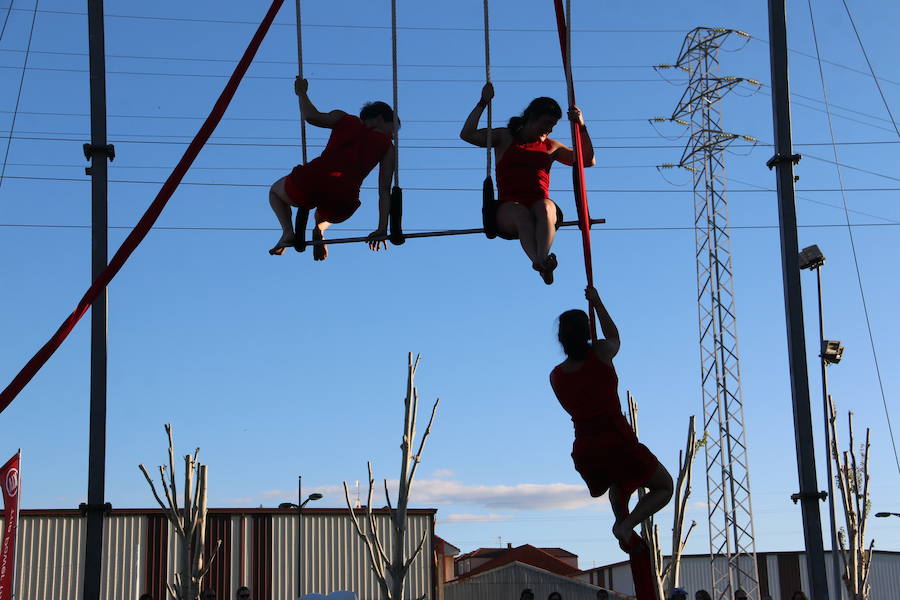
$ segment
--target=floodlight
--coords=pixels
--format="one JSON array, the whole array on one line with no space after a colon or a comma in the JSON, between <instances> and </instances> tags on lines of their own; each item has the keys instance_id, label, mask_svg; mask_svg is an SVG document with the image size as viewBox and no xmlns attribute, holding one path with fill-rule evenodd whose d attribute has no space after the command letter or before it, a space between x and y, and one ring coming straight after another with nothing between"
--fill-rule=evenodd
<instances>
[{"instance_id":1,"label":"floodlight","mask_svg":"<svg viewBox=\"0 0 900 600\"><path fill-rule=\"evenodd\" d=\"M825 257L817 245L812 245L802 250L800 254L800 268L812 270L821 267L825 261Z\"/></svg>"}]
</instances>

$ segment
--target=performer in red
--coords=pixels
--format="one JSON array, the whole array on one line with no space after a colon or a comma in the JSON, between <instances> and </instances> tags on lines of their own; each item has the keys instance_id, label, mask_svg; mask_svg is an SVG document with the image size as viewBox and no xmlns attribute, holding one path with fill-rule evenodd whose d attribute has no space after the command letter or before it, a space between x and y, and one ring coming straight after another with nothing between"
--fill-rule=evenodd
<instances>
[{"instance_id":1,"label":"performer in red","mask_svg":"<svg viewBox=\"0 0 900 600\"><path fill-rule=\"evenodd\" d=\"M673 493L673 479L647 447L640 443L623 416L617 392L618 380L612 361L620 347L619 332L602 302L596 289L588 286L586 296L605 337L592 343L588 315L582 310L570 310L560 315L558 338L568 358L551 371L550 382L561 405L572 417L575 433L572 455L575 467L586 483L592 497L598 497L609 491L609 500L616 519L612 532L627 553L635 545L635 526L667 505ZM631 496L639 487L648 489L629 514L628 507Z\"/></svg>"},{"instance_id":2,"label":"performer in red","mask_svg":"<svg viewBox=\"0 0 900 600\"><path fill-rule=\"evenodd\" d=\"M554 161L571 166L574 161L574 153L569 147L548 137L563 114L559 105L553 98L539 97L530 103L521 116L511 118L506 128L492 128L491 141L495 154L499 205L497 209L496 220L499 234L507 239L518 238L533 267L548 285L553 282L553 272L557 265L557 257L550 251L561 217L560 209L549 197L550 169ZM487 130L476 128L482 113L494 94L492 85L488 83L483 88L481 98L466 120L460 133L461 139L479 147L487 147ZM568 112L569 119L578 123L583 130L585 167L596 165L593 148L580 109L573 107Z\"/></svg>"},{"instance_id":3,"label":"performer in red","mask_svg":"<svg viewBox=\"0 0 900 600\"><path fill-rule=\"evenodd\" d=\"M390 186L395 166L395 152L392 142L395 121L393 109L385 102L370 102L363 107L358 118L339 110L323 113L318 111L307 95L308 81L297 77L294 88L299 98L302 117L308 124L332 130L327 144L321 155L305 165L297 165L289 175L281 178L270 187L269 202L283 230L281 238L269 252L274 255L281 255L286 247L304 245L305 226L309 210L316 209L313 239L322 241L324 232L331 224L343 222L351 216L360 205L359 194L362 181L379 164L379 219L377 229L369 235L369 247L375 251L388 246L385 241L390 203ZM324 260L327 256L327 247L321 244L314 247L314 260ZM295 233L292 221L291 206L298 207L298 220L305 225Z\"/></svg>"}]
</instances>

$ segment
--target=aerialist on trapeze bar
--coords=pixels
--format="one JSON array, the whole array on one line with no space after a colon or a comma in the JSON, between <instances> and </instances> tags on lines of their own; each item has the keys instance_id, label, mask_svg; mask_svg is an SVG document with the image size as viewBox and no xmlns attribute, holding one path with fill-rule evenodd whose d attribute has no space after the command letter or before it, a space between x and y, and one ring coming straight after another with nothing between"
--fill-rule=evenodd
<instances>
[{"instance_id":1,"label":"aerialist on trapeze bar","mask_svg":"<svg viewBox=\"0 0 900 600\"><path fill-rule=\"evenodd\" d=\"M321 155L304 165L297 165L290 174L277 180L269 190L269 202L283 230L282 237L268 253L281 256L285 248L294 246L300 251L305 245L305 227L310 209L316 209L313 241L324 240L324 232L331 224L344 222L360 207L359 192L364 179L378 164L379 218L377 229L370 234L369 247L375 251L387 247L386 237L390 204L390 187L395 165L395 151L392 141L395 120L392 106L380 101L367 103L362 109L358 118L337 109L323 114L316 108L307 95L308 83L306 79L297 78L293 87L299 98L302 117L308 124L332 130L326 146ZM327 259L327 248L323 243L314 246L314 260ZM291 216L291 206L299 208L297 222L304 224L295 231Z\"/></svg>"},{"instance_id":2,"label":"aerialist on trapeze bar","mask_svg":"<svg viewBox=\"0 0 900 600\"><path fill-rule=\"evenodd\" d=\"M562 407L571 415L575 430L572 456L575 467L586 483L592 497L599 497L608 491L610 503L616 520L612 530L623 550L630 553L641 540L633 530L640 523L666 506L673 493L672 477L647 447L640 443L623 416L617 391L618 378L612 362L620 347L619 332L602 302L596 288L588 287L585 294L601 328L604 338L592 342L588 315L582 310L570 310L560 314L558 338L567 357L550 374L551 385ZM628 505L632 494L640 487L648 489L629 514Z\"/></svg>"},{"instance_id":3,"label":"aerialist on trapeze bar","mask_svg":"<svg viewBox=\"0 0 900 600\"><path fill-rule=\"evenodd\" d=\"M525 253L546 284L553 283L553 272L557 265L556 255L550 252L556 230L562 221L562 214L559 208L549 197L550 169L554 161L570 166L574 164L574 153L569 147L548 137L563 114L559 105L553 98L540 97L531 101L521 116L511 117L506 128L492 128L491 143L495 150L498 199L496 218L498 234L506 239L519 239ZM480 99L466 120L460 133L460 138L478 147L487 147L487 130L477 128L480 117L494 95L493 85L489 83L483 87ZM569 119L578 123L582 129L584 161L586 167L596 164L593 147L580 109L573 107L568 112Z\"/></svg>"}]
</instances>

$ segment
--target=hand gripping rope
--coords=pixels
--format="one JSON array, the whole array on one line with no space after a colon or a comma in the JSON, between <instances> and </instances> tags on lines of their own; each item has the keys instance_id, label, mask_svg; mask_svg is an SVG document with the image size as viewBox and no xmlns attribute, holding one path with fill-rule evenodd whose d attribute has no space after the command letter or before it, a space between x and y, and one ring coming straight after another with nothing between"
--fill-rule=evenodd
<instances>
[{"instance_id":1,"label":"hand gripping rope","mask_svg":"<svg viewBox=\"0 0 900 600\"><path fill-rule=\"evenodd\" d=\"M593 274L591 254L590 217L584 178L584 161L581 136L582 132L578 124L572 120L571 125L573 149L575 158L573 168L573 184L578 213L579 227L581 231L586 277L588 286L593 286ZM574 86L571 64L571 43L570 28L566 25L571 22L571 5L570 0L566 0L566 8L564 14L562 0L554 0L559 38L562 58L566 79L569 108L576 106ZM593 311L589 305L588 309L592 338L596 340L596 330L595 317Z\"/></svg>"},{"instance_id":2,"label":"hand gripping rope","mask_svg":"<svg viewBox=\"0 0 900 600\"><path fill-rule=\"evenodd\" d=\"M496 211L497 207L495 202L494 185L492 173L492 100L489 100L487 106L486 153L486 177L483 183L483 203L482 208L483 226L486 237L491 240L497 236L496 217ZM489 16L489 0L484 0L483 4L484 10L484 37L485 59L485 77L486 83L491 83L490 64L490 39Z\"/></svg>"},{"instance_id":3,"label":"hand gripping rope","mask_svg":"<svg viewBox=\"0 0 900 600\"><path fill-rule=\"evenodd\" d=\"M104 290L148 233L158 218L189 168L221 120L240 83L284 0L274 0L209 115L149 207L114 255L108 265L87 290L73 312L69 315L50 339L30 360L0 394L0 413L6 408L60 346L100 293Z\"/></svg>"},{"instance_id":4,"label":"hand gripping rope","mask_svg":"<svg viewBox=\"0 0 900 600\"><path fill-rule=\"evenodd\" d=\"M405 241L405 237L402 231L402 211L403 207L402 192L399 181L399 130L398 89L397 31L397 19L396 0L391 0L392 20L392 69L394 128L393 138L395 150L394 185L391 191L389 216L390 228L390 241L395 245L402 245Z\"/></svg>"},{"instance_id":5,"label":"hand gripping rope","mask_svg":"<svg viewBox=\"0 0 900 600\"><path fill-rule=\"evenodd\" d=\"M298 208L295 218L295 238L294 247L297 252L301 252L305 251L307 245L306 238L306 232L308 223L309 209ZM295 0L295 7L298 66L298 78L304 79L302 45L302 31L301 4L300 0ZM303 166L307 164L307 141L306 122L303 116L301 107L300 116L301 148L301 157Z\"/></svg>"}]
</instances>

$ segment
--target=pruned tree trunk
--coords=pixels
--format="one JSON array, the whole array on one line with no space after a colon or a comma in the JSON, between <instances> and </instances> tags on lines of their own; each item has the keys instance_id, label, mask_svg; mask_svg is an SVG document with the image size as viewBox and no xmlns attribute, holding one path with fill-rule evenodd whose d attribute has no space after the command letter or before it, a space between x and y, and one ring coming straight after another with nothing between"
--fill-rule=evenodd
<instances>
[{"instance_id":1,"label":"pruned tree trunk","mask_svg":"<svg viewBox=\"0 0 900 600\"><path fill-rule=\"evenodd\" d=\"M199 447L193 454L184 455L184 507L179 507L174 462L174 448L171 424L165 424L165 428L168 438L168 448L169 466L158 466L161 486L167 502L162 501L151 477L142 463L139 467L151 489L154 497L175 530L180 550L179 565L172 582L167 583L168 593L177 600L198 600L200 593L202 580L209 570L221 544L221 540L217 541L215 549L210 553L208 562L204 545L207 510L207 466L198 462Z\"/></svg>"},{"instance_id":2,"label":"pruned tree trunk","mask_svg":"<svg viewBox=\"0 0 900 600\"><path fill-rule=\"evenodd\" d=\"M405 555L405 541L407 530L407 510L414 477L440 401L436 400L432 408L429 421L414 453L419 397L415 382L415 376L420 357L413 358L411 352L408 356L408 370L403 433L401 445L402 456L400 477L398 485L396 507L392 506L387 478L384 482L384 492L390 515L390 523L393 536L390 555L385 548L385 541L379 532L372 506L374 479L371 463L367 463L369 480L367 501L364 512L364 525L360 520L351 503L347 482L343 483L346 503L355 531L365 544L371 567L376 577L384 600L404 600L404 585L410 566L423 548L429 532L424 531L415 549L409 556Z\"/></svg>"},{"instance_id":3,"label":"pruned tree trunk","mask_svg":"<svg viewBox=\"0 0 900 600\"><path fill-rule=\"evenodd\" d=\"M841 494L846 527L837 532L843 569L842 577L851 600L868 600L870 593L869 577L874 545L874 538L867 546L865 542L866 526L870 508L869 489L869 468L870 428L866 429L865 443L861 448L862 453L861 464L858 459L853 427L853 413L848 411L848 423L849 443L848 450L840 452L838 448L836 421L836 405L829 394L829 424L831 444L829 454L836 470L836 478Z\"/></svg>"},{"instance_id":4,"label":"pruned tree trunk","mask_svg":"<svg viewBox=\"0 0 900 600\"><path fill-rule=\"evenodd\" d=\"M692 467L697 449L703 442L697 443L695 431L695 416L690 416L685 449L679 452L679 470L675 485L673 499L674 508L672 532L672 550L670 559L665 561L662 553L658 527L652 517L641 523L641 535L650 548L652 565L656 576L658 594L660 598L667 598L673 589L678 586L680 577L680 564L685 546L696 524L694 520L684 532L684 521L687 510L687 503L692 491ZM638 406L631 393L627 392L629 422L636 436L638 434ZM638 488L638 497L642 498L645 492L643 488Z\"/></svg>"}]
</instances>

